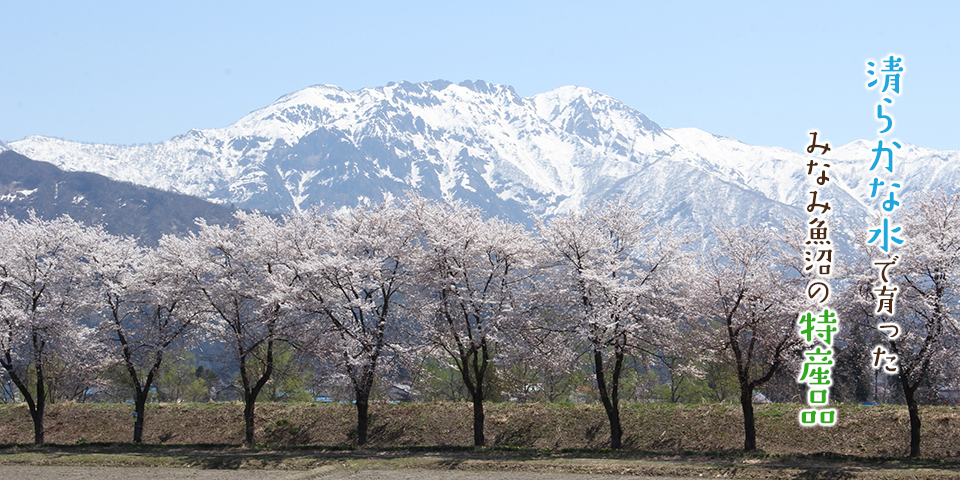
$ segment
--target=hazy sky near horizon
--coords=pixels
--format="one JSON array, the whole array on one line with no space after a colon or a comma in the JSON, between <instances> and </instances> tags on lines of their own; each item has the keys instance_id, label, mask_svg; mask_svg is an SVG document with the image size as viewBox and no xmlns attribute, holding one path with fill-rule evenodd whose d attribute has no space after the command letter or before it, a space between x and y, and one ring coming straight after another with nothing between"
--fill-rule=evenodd
<instances>
[{"instance_id":1,"label":"hazy sky near horizon","mask_svg":"<svg viewBox=\"0 0 960 480\"><path fill-rule=\"evenodd\" d=\"M773 145L801 151L814 128L833 145L877 137L882 124L874 117L880 93L867 89L866 61L895 53L903 58L902 95L884 110L893 114L895 139L935 149L960 150L960 41L955 33L960 3L944 0L911 5L886 0L838 2L703 1L565 2L454 2L450 1L264 2L231 1L80 2L4 1L0 9L0 141L14 141L30 135L55 136L75 141L118 144L157 143L192 129L222 128L287 93L315 84L334 84L349 90L382 86L392 81L477 80L510 85L524 98L565 85L581 85L619 99L664 127L694 127L755 145Z\"/></svg>"}]
</instances>

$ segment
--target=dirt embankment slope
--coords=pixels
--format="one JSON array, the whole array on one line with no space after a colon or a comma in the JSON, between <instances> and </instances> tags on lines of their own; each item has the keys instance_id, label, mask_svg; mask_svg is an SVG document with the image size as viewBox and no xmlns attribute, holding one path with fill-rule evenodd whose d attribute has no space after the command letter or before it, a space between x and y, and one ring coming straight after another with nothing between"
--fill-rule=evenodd
<instances>
[{"instance_id":1,"label":"dirt embankment slope","mask_svg":"<svg viewBox=\"0 0 960 480\"><path fill-rule=\"evenodd\" d=\"M758 448L769 453L790 454L830 453L866 457L901 456L907 454L909 435L906 407L894 406L869 407L839 406L839 424L831 428L801 428L796 421L800 405L758 405L757 410ZM734 451L742 448L743 436L742 418L738 404L679 405L671 404L622 405L625 448L661 453ZM608 445L608 424L601 405L497 403L486 406L486 435L489 446L508 446L557 449L599 449ZM472 444L472 409L467 403L421 403L413 404L373 404L368 447L376 448L414 446L468 446ZM257 406L257 441L267 444L345 446L354 442L356 413L352 404L267 404ZM242 404L236 403L213 403L205 404L154 404L147 407L144 441L150 444L240 444L243 440ZM81 442L129 442L133 435L132 404L60 404L48 406L45 422L46 440L51 443L70 444ZM922 407L922 455L928 458L960 459L960 407ZM0 444L32 442L33 428L25 405L0 406Z\"/></svg>"}]
</instances>

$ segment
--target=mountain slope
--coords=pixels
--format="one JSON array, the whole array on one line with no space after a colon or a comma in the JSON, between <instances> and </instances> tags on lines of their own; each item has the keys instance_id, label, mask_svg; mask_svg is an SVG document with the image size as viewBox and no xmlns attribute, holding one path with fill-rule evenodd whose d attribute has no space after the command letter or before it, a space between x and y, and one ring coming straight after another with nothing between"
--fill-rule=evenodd
<instances>
[{"instance_id":1,"label":"mountain slope","mask_svg":"<svg viewBox=\"0 0 960 480\"><path fill-rule=\"evenodd\" d=\"M193 197L112 180L98 174L82 172L65 172L50 163L34 161L12 151L2 151L0 155L0 211L22 219L28 217L31 210L40 217L50 219L65 215L88 224L103 224L109 233L138 237L143 243L155 245L163 233L173 234L197 230L194 220L200 216L210 223L225 224L232 221L232 209Z\"/></svg>"}]
</instances>

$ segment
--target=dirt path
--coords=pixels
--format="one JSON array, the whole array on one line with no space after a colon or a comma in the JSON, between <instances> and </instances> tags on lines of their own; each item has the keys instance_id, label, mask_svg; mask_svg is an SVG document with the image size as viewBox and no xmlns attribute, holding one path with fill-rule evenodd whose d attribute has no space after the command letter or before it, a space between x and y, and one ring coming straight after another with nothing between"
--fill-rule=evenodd
<instances>
[{"instance_id":1,"label":"dirt path","mask_svg":"<svg viewBox=\"0 0 960 480\"><path fill-rule=\"evenodd\" d=\"M0 478L7 479L52 480L60 479L79 480L138 480L142 479L185 480L253 480L257 479L278 480L291 475L290 471L248 470L209 470L182 468L128 467L85 467L63 466L0 466Z\"/></svg>"},{"instance_id":2,"label":"dirt path","mask_svg":"<svg viewBox=\"0 0 960 480\"><path fill-rule=\"evenodd\" d=\"M56 479L122 480L138 479L253 480L349 480L570 480L746 478L757 480L791 479L900 480L909 478L960 480L960 461L853 458L822 456L796 457L774 455L684 456L663 457L621 452L585 452L581 456L542 451L397 449L381 450L279 449L234 447L148 446L113 445L0 447L0 480L13 479L41 480Z\"/></svg>"},{"instance_id":3,"label":"dirt path","mask_svg":"<svg viewBox=\"0 0 960 480\"><path fill-rule=\"evenodd\" d=\"M9 479L54 480L151 480L251 480L255 479L280 480L466 480L619 480L624 477L606 475L560 474L525 472L482 472L411 469L405 470L346 470L333 467L324 467L304 472L293 472L277 470L223 470L175 468L101 467L38 466L0 466L0 478ZM636 480L690 480L677 477L629 477Z\"/></svg>"}]
</instances>

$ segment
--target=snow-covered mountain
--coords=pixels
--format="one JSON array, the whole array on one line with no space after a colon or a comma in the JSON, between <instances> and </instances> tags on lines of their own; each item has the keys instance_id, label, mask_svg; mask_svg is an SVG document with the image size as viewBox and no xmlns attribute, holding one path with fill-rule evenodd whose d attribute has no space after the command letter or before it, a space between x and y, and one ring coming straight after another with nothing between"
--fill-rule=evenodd
<instances>
[{"instance_id":1,"label":"snow-covered mountain","mask_svg":"<svg viewBox=\"0 0 960 480\"><path fill-rule=\"evenodd\" d=\"M413 84L407 82L349 92L335 86L319 85L292 93L222 129L194 130L154 146L116 146L76 143L38 135L6 144L23 155L71 170L96 172L112 178L198 196L221 203L270 211L283 211L381 201L413 188L433 198L462 198L503 217L528 222L531 214L550 214L578 208L591 201L626 193L666 223L688 232L705 232L714 224L778 223L784 218L804 218L811 182L804 170L809 157L783 148L754 146L692 128L663 129L649 118L611 97L582 87L564 87L523 99L511 87L466 81L458 85L443 81ZM822 158L831 163L831 182L822 190L844 225L862 224L868 209L880 203L869 195L874 143L858 141L834 149ZM903 143L895 156L906 183L898 194L906 198L914 191L939 186L955 192L960 184L960 151L936 151Z\"/></svg>"}]
</instances>

